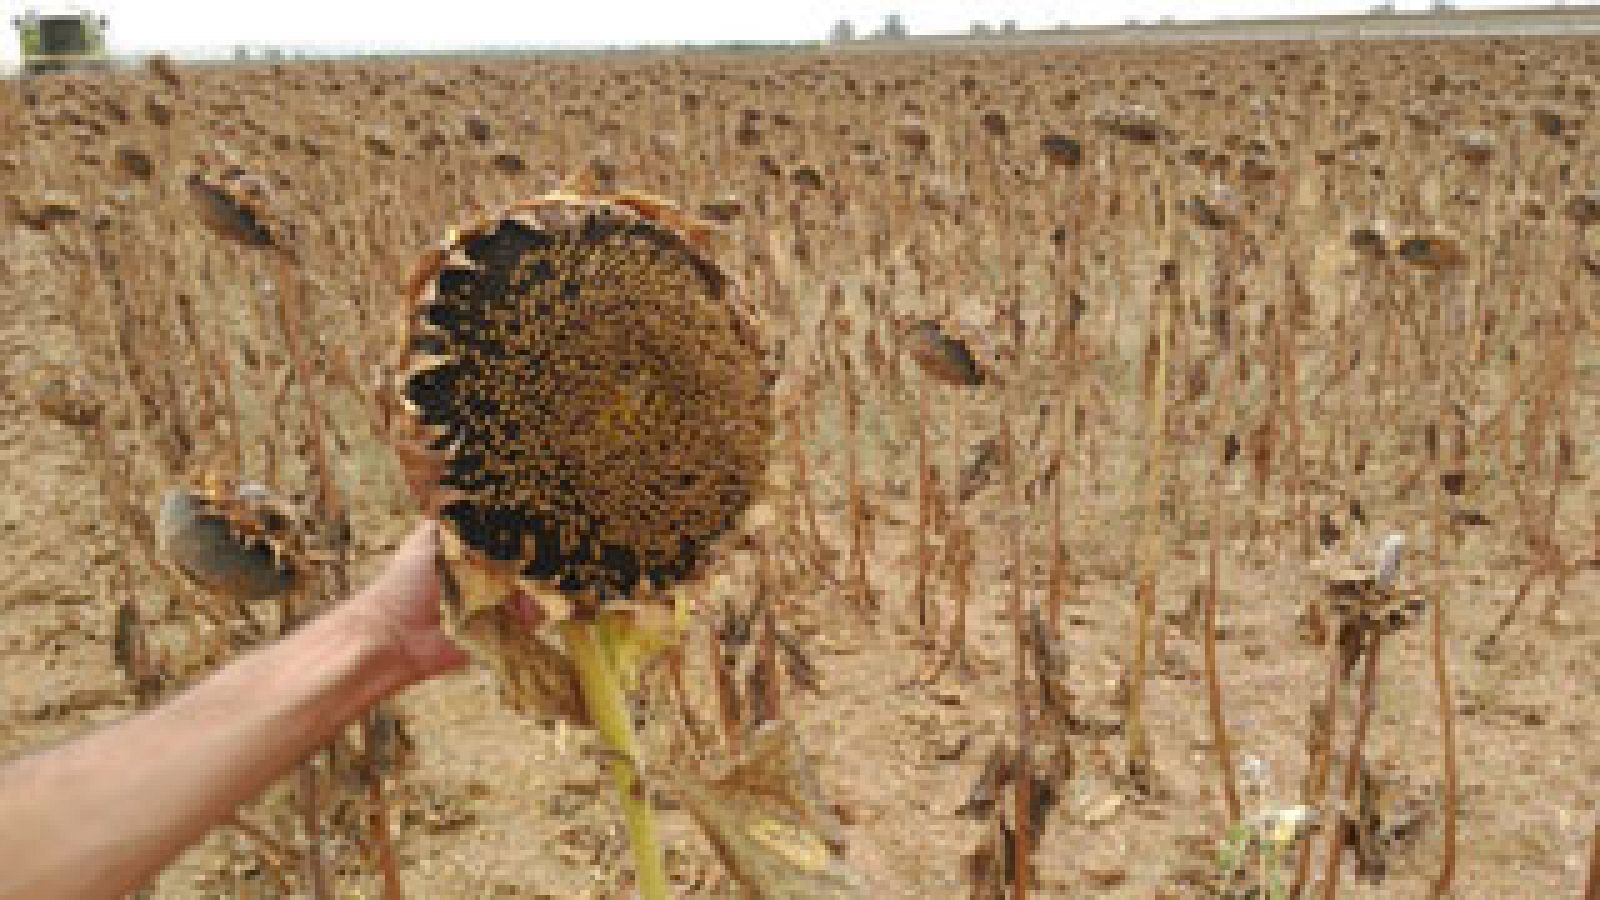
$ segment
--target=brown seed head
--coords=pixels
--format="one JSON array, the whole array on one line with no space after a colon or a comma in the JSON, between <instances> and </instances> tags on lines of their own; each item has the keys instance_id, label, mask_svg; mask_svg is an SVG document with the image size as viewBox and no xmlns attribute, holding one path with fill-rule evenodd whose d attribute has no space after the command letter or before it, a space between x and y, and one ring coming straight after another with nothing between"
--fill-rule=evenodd
<instances>
[{"instance_id":1,"label":"brown seed head","mask_svg":"<svg viewBox=\"0 0 1600 900\"><path fill-rule=\"evenodd\" d=\"M966 343L945 333L936 321L923 319L911 321L905 325L905 349L929 377L948 385L967 387L983 385L986 377Z\"/></svg>"},{"instance_id":2,"label":"brown seed head","mask_svg":"<svg viewBox=\"0 0 1600 900\"><path fill-rule=\"evenodd\" d=\"M794 184L800 187L812 190L821 190L824 186L824 179L821 171L817 166L807 163L802 163L795 166L791 173L791 178Z\"/></svg>"},{"instance_id":3,"label":"brown seed head","mask_svg":"<svg viewBox=\"0 0 1600 900\"><path fill-rule=\"evenodd\" d=\"M129 177L146 182L152 177L154 170L154 164L148 153L136 146L128 144L120 144L116 151L119 170Z\"/></svg>"},{"instance_id":4,"label":"brown seed head","mask_svg":"<svg viewBox=\"0 0 1600 900\"><path fill-rule=\"evenodd\" d=\"M662 201L638 195L600 196L554 194L512 207L459 232L426 259L413 285L404 328L397 402L403 414L396 448L426 509L466 551L462 563L542 602L552 618L579 606L634 600L696 576L722 536L733 528L762 486L774 424L765 348L755 320L721 270L703 253L708 231Z\"/></svg>"},{"instance_id":5,"label":"brown seed head","mask_svg":"<svg viewBox=\"0 0 1600 900\"><path fill-rule=\"evenodd\" d=\"M269 192L265 182L236 165L208 166L203 159L200 167L191 172L187 184L203 223L219 236L225 239L252 246L281 245L284 236L282 227L272 221Z\"/></svg>"},{"instance_id":6,"label":"brown seed head","mask_svg":"<svg viewBox=\"0 0 1600 900\"><path fill-rule=\"evenodd\" d=\"M744 204L738 196L733 194L725 194L700 206L700 214L705 218L715 222L726 223L734 220L741 216L744 210Z\"/></svg>"},{"instance_id":7,"label":"brown seed head","mask_svg":"<svg viewBox=\"0 0 1600 900\"><path fill-rule=\"evenodd\" d=\"M1388 224L1380 220L1351 229L1349 237L1350 246L1355 250L1370 258L1381 259L1388 257L1390 241Z\"/></svg>"},{"instance_id":8,"label":"brown seed head","mask_svg":"<svg viewBox=\"0 0 1600 900\"><path fill-rule=\"evenodd\" d=\"M290 509L259 484L213 476L204 477L199 487L171 489L165 494L157 523L157 534L165 556L199 586L249 604L262 601L292 588L308 568L301 523Z\"/></svg>"},{"instance_id":9,"label":"brown seed head","mask_svg":"<svg viewBox=\"0 0 1600 900\"><path fill-rule=\"evenodd\" d=\"M1189 198L1186 206L1192 218L1203 227L1209 230L1225 230L1237 227L1244 213L1244 203L1237 193L1224 184L1213 184L1205 192L1196 194Z\"/></svg>"},{"instance_id":10,"label":"brown seed head","mask_svg":"<svg viewBox=\"0 0 1600 900\"><path fill-rule=\"evenodd\" d=\"M56 370L52 367L36 375L32 390L33 407L42 415L86 434L94 428L102 416L103 406L98 397L74 376L65 370Z\"/></svg>"},{"instance_id":11,"label":"brown seed head","mask_svg":"<svg viewBox=\"0 0 1600 900\"><path fill-rule=\"evenodd\" d=\"M1041 149L1047 160L1055 165L1073 167L1080 165L1083 157L1082 145L1077 139L1059 134L1049 134L1040 139Z\"/></svg>"},{"instance_id":12,"label":"brown seed head","mask_svg":"<svg viewBox=\"0 0 1600 900\"><path fill-rule=\"evenodd\" d=\"M915 153L926 153L931 145L931 134L928 128L920 118L908 117L901 121L897 130L897 137L900 143Z\"/></svg>"},{"instance_id":13,"label":"brown seed head","mask_svg":"<svg viewBox=\"0 0 1600 900\"><path fill-rule=\"evenodd\" d=\"M158 54L147 59L145 66L147 73L158 79L171 89L176 90L182 88L182 79L175 61L169 56L165 54Z\"/></svg>"},{"instance_id":14,"label":"brown seed head","mask_svg":"<svg viewBox=\"0 0 1600 900\"><path fill-rule=\"evenodd\" d=\"M1586 226L1600 222L1600 189L1581 192L1573 196L1569 202L1567 208L1567 214L1581 225Z\"/></svg>"},{"instance_id":15,"label":"brown seed head","mask_svg":"<svg viewBox=\"0 0 1600 900\"><path fill-rule=\"evenodd\" d=\"M1168 131L1158 113L1142 105L1135 104L1125 107L1103 111L1095 116L1094 121L1097 126L1108 133L1134 143L1155 143L1167 135Z\"/></svg>"},{"instance_id":16,"label":"brown seed head","mask_svg":"<svg viewBox=\"0 0 1600 900\"><path fill-rule=\"evenodd\" d=\"M1464 264L1466 259L1464 250L1458 240L1450 236L1440 235L1430 236L1410 236L1399 242L1396 253L1399 257L1417 267L1432 271L1439 271L1456 268Z\"/></svg>"},{"instance_id":17,"label":"brown seed head","mask_svg":"<svg viewBox=\"0 0 1600 900\"><path fill-rule=\"evenodd\" d=\"M1480 130L1464 133L1458 140L1458 151L1464 160L1477 164L1482 164L1487 162L1494 156L1497 144L1495 135L1491 132Z\"/></svg>"}]
</instances>

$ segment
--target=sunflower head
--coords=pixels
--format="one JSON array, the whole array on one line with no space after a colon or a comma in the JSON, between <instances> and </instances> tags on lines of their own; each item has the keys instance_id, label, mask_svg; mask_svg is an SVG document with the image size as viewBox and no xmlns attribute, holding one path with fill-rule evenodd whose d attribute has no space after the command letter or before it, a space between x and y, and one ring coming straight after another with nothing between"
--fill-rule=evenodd
<instances>
[{"instance_id":1,"label":"sunflower head","mask_svg":"<svg viewBox=\"0 0 1600 900\"><path fill-rule=\"evenodd\" d=\"M271 208L272 202L266 182L238 165L213 163L202 157L188 178L187 186L202 222L219 237L248 246L283 246L288 237L285 225L274 218Z\"/></svg>"},{"instance_id":2,"label":"sunflower head","mask_svg":"<svg viewBox=\"0 0 1600 900\"><path fill-rule=\"evenodd\" d=\"M441 522L446 563L471 611L500 605L517 594L537 602L548 619L587 614L606 604L640 603L696 576L764 484L773 420L767 355L755 317L705 250L709 231L662 201L637 195L595 196L559 193L510 207L451 235L423 259L408 293L393 400L399 456L426 512Z\"/></svg>"},{"instance_id":3,"label":"sunflower head","mask_svg":"<svg viewBox=\"0 0 1600 900\"><path fill-rule=\"evenodd\" d=\"M174 488L164 494L157 522L157 536L166 557L197 585L245 604L259 603L291 589L301 582L310 565L304 545L302 524L293 510L260 484L209 474L194 488Z\"/></svg>"}]
</instances>

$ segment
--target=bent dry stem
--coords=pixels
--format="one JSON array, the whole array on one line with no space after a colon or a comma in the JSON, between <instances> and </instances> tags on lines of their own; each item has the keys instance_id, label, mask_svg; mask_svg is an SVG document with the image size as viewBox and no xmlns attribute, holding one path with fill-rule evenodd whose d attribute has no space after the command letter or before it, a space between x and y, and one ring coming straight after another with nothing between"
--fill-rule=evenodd
<instances>
[{"instance_id":1,"label":"bent dry stem","mask_svg":"<svg viewBox=\"0 0 1600 900\"><path fill-rule=\"evenodd\" d=\"M653 811L642 773L637 741L618 663L619 642L628 639L615 621L604 616L590 620L571 620L560 624L561 634L577 672L584 702L590 717L612 755L610 771L629 836L636 870L636 882L641 900L667 900L668 888L663 853L654 820Z\"/></svg>"}]
</instances>

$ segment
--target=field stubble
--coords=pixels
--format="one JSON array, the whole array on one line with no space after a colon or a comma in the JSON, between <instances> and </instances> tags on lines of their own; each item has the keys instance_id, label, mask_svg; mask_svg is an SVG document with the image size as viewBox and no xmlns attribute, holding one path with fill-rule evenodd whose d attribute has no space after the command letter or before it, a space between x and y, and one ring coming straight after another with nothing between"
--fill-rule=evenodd
<instances>
[{"instance_id":1,"label":"field stubble","mask_svg":"<svg viewBox=\"0 0 1600 900\"><path fill-rule=\"evenodd\" d=\"M155 554L151 522L162 491L220 467L274 485L312 509L322 484L309 435L327 435L330 479L348 512L355 583L405 533L411 512L371 398L385 371L410 261L472 209L491 209L578 178L651 190L722 223L721 253L778 338L783 420L769 498L705 588L685 646L682 693L652 691L650 747L718 761L772 708L797 725L845 832L848 858L878 896L997 897L1019 805L994 772L1015 764L1020 723L1035 768L1031 893L1044 896L1246 896L1216 864L1235 801L1241 814L1351 798L1340 885L1348 896L1417 896L1437 881L1453 827L1455 897L1577 896L1595 837L1600 626L1600 482L1596 481L1600 216L1594 40L1524 40L634 58L557 62L314 63L42 80L0 97L0 132L22 136L0 156L7 239L0 251L0 450L8 480L0 505L0 754L28 751L129 713L144 676L157 697L250 643L197 614L197 598ZM395 705L410 739L384 770L402 882L413 897L618 896L626 892L626 847L586 735L513 716L477 670L414 690ZM297 889L299 872L276 854L304 825L287 786L169 870L155 896L269 895ZM1421 619L1385 637L1364 745L1351 740L1361 667L1329 692L1348 619L1326 600L1395 531L1408 535L1401 581L1425 600ZM292 268L213 237L198 217L190 172L231 162L258 179L261 221L296 249ZM732 891L686 814L664 799L669 870L690 894ZM324 811L334 880L373 893L378 877L337 807ZM1440 604L1459 775L1452 819L1430 630ZM914 343L926 321L969 351L975 384L952 384ZM1313 891L1326 890L1329 827L1289 851ZM1232 763L1223 774L1205 680L1209 629ZM130 607L149 645L131 661L120 650ZM791 647L775 667L759 660L779 632ZM361 805L324 763L329 797ZM289 336L277 312L303 298ZM772 621L741 615L759 596Z\"/></svg>"}]
</instances>

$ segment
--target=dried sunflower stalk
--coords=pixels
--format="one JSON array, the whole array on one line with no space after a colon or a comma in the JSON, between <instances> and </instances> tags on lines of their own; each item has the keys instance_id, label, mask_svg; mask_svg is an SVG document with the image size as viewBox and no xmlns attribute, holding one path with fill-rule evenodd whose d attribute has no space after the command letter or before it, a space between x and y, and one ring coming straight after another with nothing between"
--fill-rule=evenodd
<instances>
[{"instance_id":1,"label":"dried sunflower stalk","mask_svg":"<svg viewBox=\"0 0 1600 900\"><path fill-rule=\"evenodd\" d=\"M632 839L641 897L666 897L666 882L625 693L650 652L675 639L674 599L703 572L764 485L773 425L771 372L757 319L707 252L709 230L660 200L633 194L599 196L557 193L516 205L452 234L424 258L410 285L389 412L395 449L426 514L440 521L445 626L497 674L506 701L521 710L562 717L597 729L615 758L611 770Z\"/></svg>"}]
</instances>

